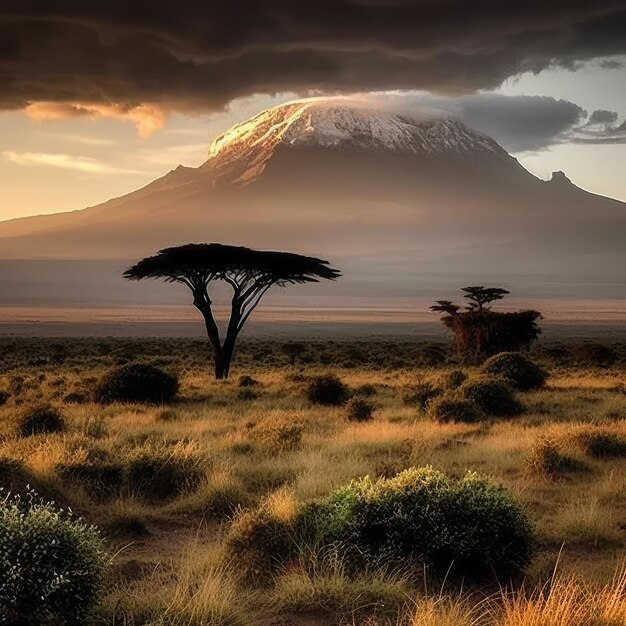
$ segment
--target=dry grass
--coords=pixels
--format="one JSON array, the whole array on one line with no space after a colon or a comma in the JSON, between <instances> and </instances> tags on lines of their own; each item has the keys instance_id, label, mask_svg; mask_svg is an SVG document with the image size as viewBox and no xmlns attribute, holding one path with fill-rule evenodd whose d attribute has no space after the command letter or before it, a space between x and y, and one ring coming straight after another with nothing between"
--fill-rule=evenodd
<instances>
[{"instance_id":1,"label":"dry grass","mask_svg":"<svg viewBox=\"0 0 626 626\"><path fill-rule=\"evenodd\" d=\"M626 395L620 390L626 379L624 369L552 368L547 389L521 394L527 411L516 418L475 424L437 424L423 411L402 401L405 390L425 381L437 385L457 366L412 366L411 345L400 345L404 366L379 368L371 359L384 360L376 347L361 347L371 361L331 367L317 363L289 367L262 346L250 348L236 370L254 376L256 399L241 399L238 381L213 381L199 353L160 355L161 364L180 373L181 389L178 400L166 408L116 404L104 407L85 401L63 401L69 394L87 394L109 363L110 353L94 344L93 350L102 354L90 360L75 355L66 362L42 366L25 363L0 369L0 389L11 394L0 410L0 480L15 489L27 482L103 527L113 551L123 548L116 561L104 614L110 623L117 602L133 626L141 624L272 624L269 614L320 611L327 623L364 623L368 603L394 604L389 614L373 609L378 618L418 626L624 626L624 568L612 583L617 561L626 552L626 465L621 457L592 457L581 444L581 435L600 432L626 439ZM325 563L280 573L263 594L241 585L234 564L224 564L220 556L224 532L237 510L265 503L287 520L298 502L319 497L361 475L389 476L410 467L429 464L457 476L471 468L510 488L526 506L536 525L540 550L528 573L525 591L479 601L454 591L426 596L402 579L378 571L358 580L347 576L338 563ZM157 461L173 489L167 498L152 490L148 498L140 483L124 483L103 498L89 485L61 473L62 466L119 467L125 477L138 459ZM360 423L346 421L345 408L311 405L306 398L307 380L332 371L353 389L366 385L376 411L371 421ZM27 406L50 402L64 415L65 431L21 438L15 428L16 415ZM584 471L565 471L553 480L528 472L528 459L539 440L546 437L555 442L560 452L580 464ZM193 468L194 480L178 491L179 469ZM560 577L550 579L561 548ZM11 469L13 461L21 463L20 475ZM314 348L333 355L331 345Z\"/></svg>"}]
</instances>

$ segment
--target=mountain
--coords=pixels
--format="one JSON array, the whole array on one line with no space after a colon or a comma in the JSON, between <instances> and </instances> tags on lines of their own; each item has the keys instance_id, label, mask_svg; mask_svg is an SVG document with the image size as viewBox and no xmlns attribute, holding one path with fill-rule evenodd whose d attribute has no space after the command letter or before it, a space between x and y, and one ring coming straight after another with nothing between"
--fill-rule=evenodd
<instances>
[{"instance_id":1,"label":"mountain","mask_svg":"<svg viewBox=\"0 0 626 626\"><path fill-rule=\"evenodd\" d=\"M219 135L210 147L208 160L198 168L178 167L138 191L85 210L0 222L0 259L135 259L166 246L192 241L212 241L305 252L343 260L362 273L364 285L369 274L393 276L426 270L451 275L461 270L480 276L486 273L509 276L532 273L589 280L620 280L625 258L626 204L586 192L557 172L549 182L532 175L492 139L469 129L456 119L425 115L418 117L386 110L375 110L353 100L300 100L269 109Z\"/></svg>"}]
</instances>

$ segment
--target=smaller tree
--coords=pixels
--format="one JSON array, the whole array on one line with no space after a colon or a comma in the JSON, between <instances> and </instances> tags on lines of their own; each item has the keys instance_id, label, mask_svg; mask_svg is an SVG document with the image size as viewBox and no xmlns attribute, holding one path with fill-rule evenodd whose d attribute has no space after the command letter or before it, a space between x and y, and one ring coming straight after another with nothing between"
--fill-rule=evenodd
<instances>
[{"instance_id":1,"label":"smaller tree","mask_svg":"<svg viewBox=\"0 0 626 626\"><path fill-rule=\"evenodd\" d=\"M510 294L508 290L501 288L486 288L483 286L469 286L461 289L465 293L464 298L468 299L469 303L466 309L470 311L477 310L481 311L485 310L487 305L504 298L504 296Z\"/></svg>"},{"instance_id":2,"label":"smaller tree","mask_svg":"<svg viewBox=\"0 0 626 626\"><path fill-rule=\"evenodd\" d=\"M473 286L463 288L464 297L470 301L463 312L460 306L448 300L439 300L430 309L435 312L445 313L441 319L443 324L453 332L457 350L467 361L481 362L486 358L500 352L515 351L529 347L537 338L541 332L537 322L543 316L536 310L525 310L514 312L493 312L489 305L504 298L510 292L504 289L495 287Z\"/></svg>"},{"instance_id":3,"label":"smaller tree","mask_svg":"<svg viewBox=\"0 0 626 626\"><path fill-rule=\"evenodd\" d=\"M318 282L322 279L334 280L340 276L340 272L329 266L328 261L302 255L284 252L253 250L249 248L212 243L208 244L190 244L163 249L153 256L145 258L124 272L124 277L132 281L150 278L180 283L188 287L193 295L193 303L203 316L207 333L213 348L216 379L228 378L231 363L237 338L245 323L264 295L272 286L285 286L291 284ZM209 293L209 285L221 280L232 288L231 312L223 342L212 308L213 301Z\"/></svg>"}]
</instances>

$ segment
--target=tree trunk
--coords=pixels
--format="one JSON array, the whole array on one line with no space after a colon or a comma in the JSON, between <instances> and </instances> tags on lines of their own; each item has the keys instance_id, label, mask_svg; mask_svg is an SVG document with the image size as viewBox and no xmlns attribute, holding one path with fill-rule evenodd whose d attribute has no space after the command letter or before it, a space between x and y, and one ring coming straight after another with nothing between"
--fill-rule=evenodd
<instances>
[{"instance_id":1,"label":"tree trunk","mask_svg":"<svg viewBox=\"0 0 626 626\"><path fill-rule=\"evenodd\" d=\"M241 312L237 307L237 302L234 300L226 336L223 343L221 342L219 332L211 307L211 301L202 293L197 293L194 298L194 305L202 314L204 319L208 337L213 347L214 357L215 378L219 380L228 379L236 341L239 331L238 327L241 319Z\"/></svg>"},{"instance_id":2,"label":"tree trunk","mask_svg":"<svg viewBox=\"0 0 626 626\"><path fill-rule=\"evenodd\" d=\"M237 333L229 330L221 349L220 354L220 362L221 362L223 378L226 379L229 377L231 363L234 351L237 335Z\"/></svg>"},{"instance_id":3,"label":"tree trunk","mask_svg":"<svg viewBox=\"0 0 626 626\"><path fill-rule=\"evenodd\" d=\"M228 378L228 372L225 367L221 348L216 348L214 351L215 380L222 380Z\"/></svg>"}]
</instances>

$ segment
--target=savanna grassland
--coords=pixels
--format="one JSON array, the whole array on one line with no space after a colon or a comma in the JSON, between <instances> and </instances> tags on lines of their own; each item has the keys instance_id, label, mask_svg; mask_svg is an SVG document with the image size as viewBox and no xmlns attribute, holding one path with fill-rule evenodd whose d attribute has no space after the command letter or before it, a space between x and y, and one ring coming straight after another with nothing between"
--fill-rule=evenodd
<instances>
[{"instance_id":1,"label":"savanna grassland","mask_svg":"<svg viewBox=\"0 0 626 626\"><path fill-rule=\"evenodd\" d=\"M487 418L474 423L438 422L430 414L422 390L447 386L455 369L476 377L476 368L459 365L447 344L405 340L284 343L252 340L239 347L230 381L214 381L203 340L29 339L0 339L0 483L17 492L27 485L100 527L112 559L96 621L103 624L196 626L384 624L415 626L623 626L626 622L626 346L587 344L541 344L530 356L550 373L545 388L515 394L524 407L519 416ZM320 499L359 476L391 477L408 468L430 466L456 477L471 469L510 490L527 512L535 528L537 547L523 579L478 585L389 565L355 572L346 568L339 554L322 546L317 550L302 549L297 562L249 577L239 556L229 548L229 533L240 517L263 506L279 519L290 519L300 503ZM131 362L149 363L179 376L180 391L168 405L94 403L92 392L109 369ZM356 421L346 405L326 406L312 403L306 395L311 379L328 374L336 375L365 406L364 421ZM52 432L34 434L23 431L24 420L35 411L51 410L59 422Z\"/></svg>"}]
</instances>

